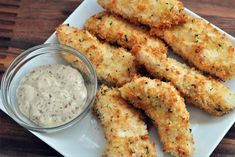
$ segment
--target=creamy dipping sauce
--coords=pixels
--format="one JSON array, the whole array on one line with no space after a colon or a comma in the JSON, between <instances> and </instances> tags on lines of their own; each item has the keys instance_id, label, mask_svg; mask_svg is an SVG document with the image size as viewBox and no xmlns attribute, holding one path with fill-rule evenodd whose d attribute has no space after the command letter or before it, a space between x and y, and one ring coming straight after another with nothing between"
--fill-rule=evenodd
<instances>
[{"instance_id":1,"label":"creamy dipping sauce","mask_svg":"<svg viewBox=\"0 0 235 157\"><path fill-rule=\"evenodd\" d=\"M86 101L87 97L87 90L82 75L75 69L71 67L58 64L52 65L47 65L36 68L27 75L22 79L19 86L17 90L17 99L19 104L19 108L21 112L33 122L40 126L45 127L53 127L61 125L66 123L70 121L79 115L82 111Z\"/></svg>"}]
</instances>

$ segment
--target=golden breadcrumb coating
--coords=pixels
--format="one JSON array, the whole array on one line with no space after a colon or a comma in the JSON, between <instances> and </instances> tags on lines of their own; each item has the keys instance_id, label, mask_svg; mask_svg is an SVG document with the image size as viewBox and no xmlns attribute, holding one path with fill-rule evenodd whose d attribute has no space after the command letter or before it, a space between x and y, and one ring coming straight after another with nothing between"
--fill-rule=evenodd
<instances>
[{"instance_id":1,"label":"golden breadcrumb coating","mask_svg":"<svg viewBox=\"0 0 235 157\"><path fill-rule=\"evenodd\" d=\"M179 55L199 69L205 72L207 72L218 77L223 80L228 80L232 78L235 74L235 50L232 44L226 36L222 34L208 23L201 19L187 16L189 17L186 23L180 26L175 27L170 29L163 30L151 29L152 34L157 34L161 36L173 49L175 53Z\"/></svg>"},{"instance_id":2,"label":"golden breadcrumb coating","mask_svg":"<svg viewBox=\"0 0 235 157\"><path fill-rule=\"evenodd\" d=\"M111 139L113 140L108 141L108 143L105 148L105 150L103 154L103 157L130 157L156 157L156 154L154 149L152 145L149 144L149 137L147 136L142 136L140 137L131 137L121 138L123 137L115 138Z\"/></svg>"},{"instance_id":3,"label":"golden breadcrumb coating","mask_svg":"<svg viewBox=\"0 0 235 157\"><path fill-rule=\"evenodd\" d=\"M145 77L141 77L130 82L126 84L120 88L121 96L132 104L139 109L143 109L148 116L153 120L155 127L157 127L161 142L163 143L163 147L164 151L168 152L175 156L180 157L187 157L191 156L194 151L194 143L192 135L190 129L189 114L187 110L183 99L178 92L170 83L166 83L158 80L152 80Z\"/></svg>"},{"instance_id":4,"label":"golden breadcrumb coating","mask_svg":"<svg viewBox=\"0 0 235 157\"><path fill-rule=\"evenodd\" d=\"M70 27L67 25L60 25L56 30L56 34L58 38L60 43L73 47L79 50L86 55L93 64L96 69L97 74L100 81L108 83L108 84L120 86L127 82L131 80L131 79L136 73L134 62L134 57L128 52L122 48L117 48L113 47L106 43L102 43L95 37L88 32L87 31L78 29L79 28ZM69 62L75 64L79 64L78 59L72 55L66 54L65 53L64 58Z\"/></svg>"},{"instance_id":5,"label":"golden breadcrumb coating","mask_svg":"<svg viewBox=\"0 0 235 157\"><path fill-rule=\"evenodd\" d=\"M121 31L125 29L117 29L122 28L121 19L116 18L116 19L106 14L96 15L103 17L99 21L92 17L86 24L87 28L96 34L100 36L104 35L105 40L114 42L116 40L121 46L126 47L132 47L132 52L135 56L139 65L143 64L147 69L153 75L158 78L164 78L173 83L183 95L186 99L189 102L211 114L216 115L222 115L228 112L233 109L235 105L235 101L234 94L230 90L219 82L211 78L208 78L204 76L199 72L185 65L180 63L173 59L167 58L166 54L161 51L157 50L157 48L153 49L151 44L150 47L148 44L139 42L128 42L128 41L122 39L123 37L119 35L119 32L133 32L133 30L139 30L140 28L136 26L130 27L126 27L125 31ZM102 24L105 20L110 21L108 20L112 19L115 29ZM92 24L96 25L97 27L101 26L105 29L96 29L92 28ZM138 46L139 43L142 45L139 48ZM120 23L118 25L115 23Z\"/></svg>"},{"instance_id":6,"label":"golden breadcrumb coating","mask_svg":"<svg viewBox=\"0 0 235 157\"><path fill-rule=\"evenodd\" d=\"M98 0L98 2L101 6L109 11L122 16L123 17L133 22L137 22L148 25L152 27L162 28L169 27L179 24L184 23L185 21L185 14L183 4L177 0L124 0Z\"/></svg>"},{"instance_id":7,"label":"golden breadcrumb coating","mask_svg":"<svg viewBox=\"0 0 235 157\"><path fill-rule=\"evenodd\" d=\"M150 73L154 76L158 78L164 78L172 83L183 95L187 101L213 115L219 116L229 112L235 107L235 94L222 84L218 81L211 78L206 77L199 72L194 69L187 66L171 58L167 58L166 54L158 53L153 52L145 46L140 46L133 49L133 53L135 56L138 64L143 64Z\"/></svg>"},{"instance_id":8,"label":"golden breadcrumb coating","mask_svg":"<svg viewBox=\"0 0 235 157\"><path fill-rule=\"evenodd\" d=\"M94 106L94 111L98 116L104 128L105 136L107 140L107 144L103 156L108 157L136 156L137 157L143 156L148 157L156 157L156 153L154 147L150 142L146 124L144 122L141 117L141 114L136 110L130 106L120 97L120 93L117 89L113 88L109 88L106 86L102 85L98 91L97 97Z\"/></svg>"},{"instance_id":9,"label":"golden breadcrumb coating","mask_svg":"<svg viewBox=\"0 0 235 157\"><path fill-rule=\"evenodd\" d=\"M88 19L85 24L85 28L90 32L93 34L97 35L101 38L106 40L112 43L117 43L128 49L132 49L133 45L140 44L145 44L152 48L154 51L158 51L163 53L167 53L167 49L165 45L162 41L155 37L150 36L148 30L139 27L121 18L109 13L106 11L104 11Z\"/></svg>"}]
</instances>

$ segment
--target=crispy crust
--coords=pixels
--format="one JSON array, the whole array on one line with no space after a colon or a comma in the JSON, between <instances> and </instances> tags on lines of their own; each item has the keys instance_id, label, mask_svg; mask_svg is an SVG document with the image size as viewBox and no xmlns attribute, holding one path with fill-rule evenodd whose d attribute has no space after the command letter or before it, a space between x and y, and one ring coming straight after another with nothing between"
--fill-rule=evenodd
<instances>
[{"instance_id":1,"label":"crispy crust","mask_svg":"<svg viewBox=\"0 0 235 157\"><path fill-rule=\"evenodd\" d=\"M120 28L124 28L124 24L120 18L116 18L106 13L102 13L96 16L89 19L86 25L88 29L95 33L95 34L104 35L105 40L114 42L116 39L122 47L132 47L132 52L135 56L139 65L143 64L152 75L158 78L164 78L172 82L178 89L183 95L187 101L202 109L211 114L216 115L222 115L230 111L234 108L235 104L235 100L234 95L229 89L224 86L219 82L213 79L205 77L199 72L194 69L190 68L185 65L180 63L173 59L167 58L166 54L156 48L153 48L147 44L143 42L130 42L122 39L122 36L119 36L119 33L131 32L139 30L140 28L136 26L129 27L125 27L126 29L117 29ZM112 19L114 27L109 27L103 24ZM92 28L92 24L94 24L98 29ZM95 19L95 17L102 17L102 19ZM97 27L103 27L100 29ZM137 40L140 37L136 37ZM137 45L140 44L140 46Z\"/></svg>"},{"instance_id":2,"label":"crispy crust","mask_svg":"<svg viewBox=\"0 0 235 157\"><path fill-rule=\"evenodd\" d=\"M131 80L131 79L136 73L134 62L134 57L128 52L122 48L115 48L106 43L102 43L95 37L88 32L87 31L78 29L79 28L70 27L67 25L60 25L56 30L56 34L58 38L60 43L73 47L79 50L85 54L90 60L93 64L95 66L98 77L99 80L108 84L116 86L120 86ZM62 56L67 60L67 61L79 66L79 60L71 55L66 54Z\"/></svg>"},{"instance_id":3,"label":"crispy crust","mask_svg":"<svg viewBox=\"0 0 235 157\"><path fill-rule=\"evenodd\" d=\"M119 17L109 13L106 11L104 11L93 16L86 21L85 26L86 29L93 34L94 34L105 40L106 40L112 43L117 43L125 48L130 49L134 46L132 45L141 44L145 44L152 48L154 52L155 51L158 51L162 53L167 53L167 49L164 43L159 39L155 37L151 37L148 33L148 29L142 28L130 23L127 21Z\"/></svg>"},{"instance_id":4,"label":"crispy crust","mask_svg":"<svg viewBox=\"0 0 235 157\"><path fill-rule=\"evenodd\" d=\"M235 50L231 42L227 39L225 35L220 33L216 29L206 22L204 20L188 16L186 24L169 29L160 29L152 28L151 33L162 37L173 49L175 53L179 55L199 69L205 72L207 72L218 77L223 80L230 80L235 74Z\"/></svg>"},{"instance_id":5,"label":"crispy crust","mask_svg":"<svg viewBox=\"0 0 235 157\"><path fill-rule=\"evenodd\" d=\"M193 143L193 139L192 135L190 131L189 114L185 106L184 99L180 95L176 89L169 83L162 82L158 80L152 80L145 77L140 78L136 79L120 88L121 96L132 104L139 109L143 109L148 116L153 120L154 125L158 128L158 132L163 146L164 151L168 152L175 156L182 156L187 157L191 156L194 150Z\"/></svg>"},{"instance_id":6,"label":"crispy crust","mask_svg":"<svg viewBox=\"0 0 235 157\"><path fill-rule=\"evenodd\" d=\"M140 113L136 110L130 106L121 98L118 90L113 88L109 88L106 86L102 85L98 91L97 97L94 106L94 111L98 116L104 128L105 136L107 140L107 144L103 156L111 157L115 156L119 157L124 156L139 156L152 157L156 157L156 153L154 147L150 142L148 133L146 125L142 119Z\"/></svg>"},{"instance_id":7,"label":"crispy crust","mask_svg":"<svg viewBox=\"0 0 235 157\"><path fill-rule=\"evenodd\" d=\"M171 82L183 95L187 101L200 108L213 115L220 116L232 110L235 106L235 94L226 87L219 82L211 78L208 78L204 76L199 72L194 69L187 66L181 63L180 63L173 59L167 58L167 56L158 53L154 53L145 46L138 46L132 50L137 60L138 64L143 64L150 73L154 76L158 78L164 78Z\"/></svg>"},{"instance_id":8,"label":"crispy crust","mask_svg":"<svg viewBox=\"0 0 235 157\"><path fill-rule=\"evenodd\" d=\"M131 21L136 23L137 22L148 25L152 27L161 28L169 27L180 24L185 22L185 17L184 8L182 3L176 0L144 0L112 0L98 0L98 2L101 6L109 11L122 16L123 17Z\"/></svg>"},{"instance_id":9,"label":"crispy crust","mask_svg":"<svg viewBox=\"0 0 235 157\"><path fill-rule=\"evenodd\" d=\"M131 157L135 156L140 157L156 157L154 150L154 149L151 144L151 146L150 147L149 141L149 137L141 136L143 137L137 137L119 138L115 138L110 141L108 141L108 143L105 148L105 150L103 154L103 157L126 157L130 156Z\"/></svg>"}]
</instances>

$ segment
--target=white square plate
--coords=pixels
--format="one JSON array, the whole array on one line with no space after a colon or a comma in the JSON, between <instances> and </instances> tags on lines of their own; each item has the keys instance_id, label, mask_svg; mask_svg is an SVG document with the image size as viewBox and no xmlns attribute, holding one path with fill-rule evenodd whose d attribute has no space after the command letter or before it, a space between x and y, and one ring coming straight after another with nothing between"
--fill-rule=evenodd
<instances>
[{"instance_id":1,"label":"white square plate","mask_svg":"<svg viewBox=\"0 0 235 157\"><path fill-rule=\"evenodd\" d=\"M105 141L102 128L98 120L90 113L76 125L61 132L50 134L48 134L33 132L32 133L48 144L63 155L65 156L76 157L80 156L83 157L100 157L106 142ZM217 117L211 116L204 112L192 106L187 106L190 113L192 131L195 141L196 152L194 153L193 157L205 157L209 156L233 124L235 120L235 111L232 112L222 117ZM85 0L67 19L64 23L68 23L72 26L82 28L85 21L91 16L103 10L97 3L96 0ZM156 151L158 156L160 157L171 156L162 152L162 145L161 145L155 128L150 128L151 141L155 143ZM225 83L231 90L235 92L235 79L225 82ZM54 33L45 43L56 43L58 42L55 35ZM230 35L224 32L216 27L220 31L226 34L227 36L232 42L235 48L235 39ZM187 13L193 16L199 16L187 9L185 9ZM0 99L0 108L5 112L6 112L2 104Z\"/></svg>"}]
</instances>

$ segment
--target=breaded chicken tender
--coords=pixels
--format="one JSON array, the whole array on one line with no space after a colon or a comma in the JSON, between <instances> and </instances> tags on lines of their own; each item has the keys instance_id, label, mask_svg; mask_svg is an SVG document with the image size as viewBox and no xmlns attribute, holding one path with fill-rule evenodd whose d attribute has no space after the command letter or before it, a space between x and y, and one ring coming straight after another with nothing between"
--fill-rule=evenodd
<instances>
[{"instance_id":1,"label":"breaded chicken tender","mask_svg":"<svg viewBox=\"0 0 235 157\"><path fill-rule=\"evenodd\" d=\"M106 40L112 43L117 43L128 49L132 49L133 45L140 44L145 44L150 47L155 51L158 51L162 53L167 53L167 49L165 45L162 41L155 37L150 36L148 30L139 27L121 18L109 13L106 11L104 11L88 19L85 24L85 28L90 32L100 37L101 38Z\"/></svg>"},{"instance_id":2,"label":"breaded chicken tender","mask_svg":"<svg viewBox=\"0 0 235 157\"><path fill-rule=\"evenodd\" d=\"M146 124L144 122L141 117L141 114L136 110L130 106L120 97L120 93L117 89L113 88L109 88L106 86L102 85L98 91L97 97L94 106L94 111L98 116L104 128L105 136L107 143L103 156L108 157L121 157L126 156L124 157L132 156L141 157L139 156L148 157L156 157L156 153L154 147L150 142Z\"/></svg>"},{"instance_id":3,"label":"breaded chicken tender","mask_svg":"<svg viewBox=\"0 0 235 157\"><path fill-rule=\"evenodd\" d=\"M123 98L135 106L136 108L143 109L148 116L153 120L154 125L158 130L161 142L163 143L163 147L164 151L168 152L175 156L180 157L187 157L191 156L194 151L194 143L192 135L190 129L189 114L187 110L183 99L175 88L170 83L166 83L159 80L152 80L145 77L142 77L129 82L119 89Z\"/></svg>"},{"instance_id":4,"label":"breaded chicken tender","mask_svg":"<svg viewBox=\"0 0 235 157\"><path fill-rule=\"evenodd\" d=\"M219 32L213 27L202 19L192 17L188 16L188 20L185 24L168 29L152 29L150 33L159 35L171 46L175 53L179 55L199 69L205 72L207 72L218 77L223 80L228 80L232 78L235 74L235 50L232 44L227 37Z\"/></svg>"},{"instance_id":5,"label":"breaded chicken tender","mask_svg":"<svg viewBox=\"0 0 235 157\"><path fill-rule=\"evenodd\" d=\"M224 114L230 111L234 108L235 104L235 97L233 93L226 87L219 82L211 78L208 78L204 76L199 72L192 68L180 63L173 59L167 58L167 55L160 50L153 49L151 45L144 43L139 47L138 44L142 42L129 42L122 39L124 38L118 34L121 32L132 32L141 29L136 26L131 27L127 26L125 30L119 29L117 28L125 28L120 19L111 18L111 15L101 14L102 20L101 18L99 22L93 17L87 22L86 27L94 33L104 37L105 40L113 42L117 41L121 46L126 47L132 47L132 52L136 58L137 64L144 65L150 73L154 76L161 79L164 78L172 82L175 87L183 94L187 101L202 109L211 114L219 116ZM102 24L109 20L112 19L115 29ZM99 27L103 27L103 29L94 29L91 25L93 24ZM138 37L135 38L138 39Z\"/></svg>"},{"instance_id":6,"label":"breaded chicken tender","mask_svg":"<svg viewBox=\"0 0 235 157\"><path fill-rule=\"evenodd\" d=\"M103 154L103 157L144 157L156 157L156 155L153 147L150 143L149 145L149 139L147 136L141 137L129 137L121 138L123 137L113 138L113 139L108 141L108 143L105 148L105 150Z\"/></svg>"},{"instance_id":7,"label":"breaded chicken tender","mask_svg":"<svg viewBox=\"0 0 235 157\"><path fill-rule=\"evenodd\" d=\"M109 11L122 16L123 17L133 22L136 22L148 25L152 27L162 28L169 27L179 24L184 23L185 21L185 14L183 4L177 0L98 0L98 2L101 6Z\"/></svg>"},{"instance_id":8,"label":"breaded chicken tender","mask_svg":"<svg viewBox=\"0 0 235 157\"><path fill-rule=\"evenodd\" d=\"M93 64L96 69L97 74L100 81L113 85L120 86L127 82L129 82L136 73L134 62L134 57L128 52L122 48L117 48L113 47L106 43L101 43L97 38L92 35L87 31L78 29L79 28L70 27L67 25L60 25L56 30L56 34L58 38L60 43L73 47L79 50L86 55ZM64 54L63 57L69 62L75 65L78 64L79 66L79 60L72 55Z\"/></svg>"},{"instance_id":9,"label":"breaded chicken tender","mask_svg":"<svg viewBox=\"0 0 235 157\"><path fill-rule=\"evenodd\" d=\"M158 53L153 52L145 46L139 46L133 49L133 53L135 56L138 63L144 65L151 74L157 78L164 78L172 83L182 94L187 101L200 108L213 115L219 116L229 112L235 107L235 94L222 84L218 81L211 78L206 77L199 72L194 69L187 66L171 58L167 58L166 54Z\"/></svg>"}]
</instances>

